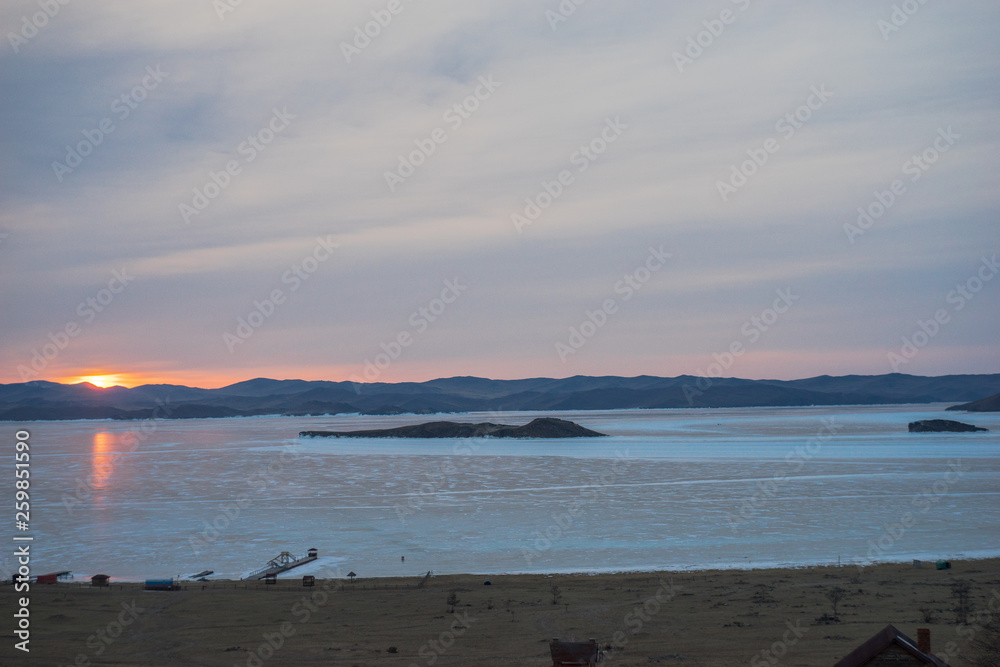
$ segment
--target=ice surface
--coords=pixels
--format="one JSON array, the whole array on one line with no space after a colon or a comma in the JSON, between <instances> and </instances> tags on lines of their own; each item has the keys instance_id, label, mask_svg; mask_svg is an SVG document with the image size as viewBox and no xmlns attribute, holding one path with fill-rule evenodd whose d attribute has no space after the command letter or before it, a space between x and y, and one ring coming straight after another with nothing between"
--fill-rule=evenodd
<instances>
[{"instance_id":1,"label":"ice surface","mask_svg":"<svg viewBox=\"0 0 1000 667\"><path fill-rule=\"evenodd\" d=\"M943 406L905 406L475 414L446 419L523 423L542 414L572 420L612 437L574 440L386 440L298 439L298 431L383 428L426 421L425 417L260 418L145 422L84 421L23 424L31 432L33 568L35 573L70 569L80 578L102 571L117 579L186 576L210 568L217 577L239 578L287 549L298 556L316 546L322 559L284 576L343 576L352 569L361 577L437 573L561 572L728 567L947 558L1000 555L1000 415L944 413ZM909 434L909 420L955 418L992 429L978 434ZM9 576L13 563L9 555L0 564L0 574Z\"/></svg>"}]
</instances>

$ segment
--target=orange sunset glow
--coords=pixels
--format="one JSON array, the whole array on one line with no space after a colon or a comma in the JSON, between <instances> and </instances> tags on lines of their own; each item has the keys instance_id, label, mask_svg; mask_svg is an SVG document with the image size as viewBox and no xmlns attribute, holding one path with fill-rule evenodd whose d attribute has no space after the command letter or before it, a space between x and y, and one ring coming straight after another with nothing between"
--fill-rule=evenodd
<instances>
[{"instance_id":1,"label":"orange sunset glow","mask_svg":"<svg viewBox=\"0 0 1000 667\"><path fill-rule=\"evenodd\" d=\"M148 383L144 378L140 378L127 374L96 374L94 375L84 375L64 378L55 380L60 383L67 384L89 383L101 388L116 386L132 387Z\"/></svg>"}]
</instances>

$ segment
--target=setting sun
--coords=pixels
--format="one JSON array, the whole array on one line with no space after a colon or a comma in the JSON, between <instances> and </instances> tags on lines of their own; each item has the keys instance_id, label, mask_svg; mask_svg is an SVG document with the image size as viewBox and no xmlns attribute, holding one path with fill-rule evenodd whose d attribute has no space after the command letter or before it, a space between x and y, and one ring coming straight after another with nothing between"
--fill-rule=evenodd
<instances>
[{"instance_id":1,"label":"setting sun","mask_svg":"<svg viewBox=\"0 0 1000 667\"><path fill-rule=\"evenodd\" d=\"M130 386L126 379L121 375L90 375L86 376L80 376L60 381L69 384L73 384L87 382L101 388L105 388L117 385Z\"/></svg>"},{"instance_id":2,"label":"setting sun","mask_svg":"<svg viewBox=\"0 0 1000 667\"><path fill-rule=\"evenodd\" d=\"M160 384L182 384L207 388L220 387L247 379L241 374L203 374L191 373L180 376L142 372L104 373L96 372L92 369L75 369L84 370L83 374L72 375L66 374L45 379L62 384L70 384L89 383L101 388L116 386L131 388L143 385ZM268 369L260 369L260 375L272 371L280 373L280 370ZM313 379L310 375L305 379Z\"/></svg>"}]
</instances>

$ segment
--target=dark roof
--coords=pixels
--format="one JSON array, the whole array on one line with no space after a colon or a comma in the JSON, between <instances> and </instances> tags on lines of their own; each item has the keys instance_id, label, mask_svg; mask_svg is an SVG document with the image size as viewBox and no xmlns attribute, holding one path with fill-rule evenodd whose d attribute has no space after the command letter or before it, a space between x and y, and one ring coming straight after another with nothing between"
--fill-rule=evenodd
<instances>
[{"instance_id":1,"label":"dark roof","mask_svg":"<svg viewBox=\"0 0 1000 667\"><path fill-rule=\"evenodd\" d=\"M917 648L917 643L890 624L885 628L844 658L837 662L834 667L862 667L893 644L923 663L935 667L950 667L947 663L932 655L928 655Z\"/></svg>"},{"instance_id":2,"label":"dark roof","mask_svg":"<svg viewBox=\"0 0 1000 667\"><path fill-rule=\"evenodd\" d=\"M593 640L586 642L564 642L554 638L550 643L550 652L554 665L581 666L593 665L600 659L598 644Z\"/></svg>"}]
</instances>

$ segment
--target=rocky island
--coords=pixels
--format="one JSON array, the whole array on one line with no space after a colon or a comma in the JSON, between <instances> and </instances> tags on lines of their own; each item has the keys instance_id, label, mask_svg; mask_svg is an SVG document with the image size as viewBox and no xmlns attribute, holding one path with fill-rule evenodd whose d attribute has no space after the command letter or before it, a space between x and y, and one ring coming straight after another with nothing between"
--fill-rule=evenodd
<instances>
[{"instance_id":1,"label":"rocky island","mask_svg":"<svg viewBox=\"0 0 1000 667\"><path fill-rule=\"evenodd\" d=\"M488 423L462 423L443 421L385 429L338 432L334 431L301 431L298 437L377 438L466 438L483 437L506 438L564 438L605 437L606 435L583 427L570 421L553 418L537 418L525 425L517 426Z\"/></svg>"},{"instance_id":2,"label":"rocky island","mask_svg":"<svg viewBox=\"0 0 1000 667\"><path fill-rule=\"evenodd\" d=\"M979 427L972 425L950 420L933 419L912 422L908 424L909 432L981 432L988 431L988 429Z\"/></svg>"}]
</instances>

